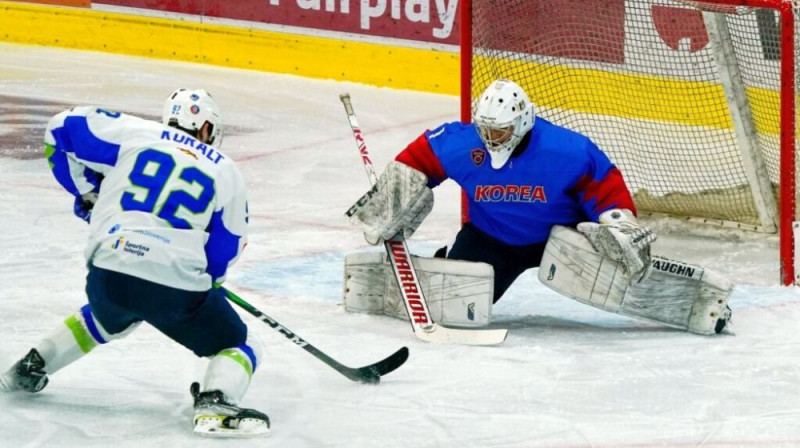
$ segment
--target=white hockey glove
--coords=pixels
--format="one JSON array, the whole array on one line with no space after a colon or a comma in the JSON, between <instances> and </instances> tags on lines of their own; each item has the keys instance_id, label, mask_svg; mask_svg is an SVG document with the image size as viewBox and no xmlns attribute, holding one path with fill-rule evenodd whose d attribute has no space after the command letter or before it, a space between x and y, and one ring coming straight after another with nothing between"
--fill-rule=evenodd
<instances>
[{"instance_id":1,"label":"white hockey glove","mask_svg":"<svg viewBox=\"0 0 800 448\"><path fill-rule=\"evenodd\" d=\"M639 282L645 278L650 262L650 246L657 238L654 232L649 227L639 226L632 212L626 209L612 209L601 214L598 219L599 223L585 222L578 224L577 229L587 237L594 248L601 254L622 264L631 282Z\"/></svg>"},{"instance_id":2,"label":"white hockey glove","mask_svg":"<svg viewBox=\"0 0 800 448\"><path fill-rule=\"evenodd\" d=\"M402 231L405 238L410 237L430 212L433 206L433 193L427 185L427 176L421 172L402 163L394 161L388 164L375 186L359 199L346 213L352 222L363 228L365 240L373 246L393 237Z\"/></svg>"}]
</instances>

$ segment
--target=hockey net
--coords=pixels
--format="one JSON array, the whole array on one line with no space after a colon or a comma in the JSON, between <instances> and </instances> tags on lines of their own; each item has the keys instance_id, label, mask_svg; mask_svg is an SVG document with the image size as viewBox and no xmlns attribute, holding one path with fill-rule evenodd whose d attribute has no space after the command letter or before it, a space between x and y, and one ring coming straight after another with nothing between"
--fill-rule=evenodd
<instances>
[{"instance_id":1,"label":"hockey net","mask_svg":"<svg viewBox=\"0 0 800 448\"><path fill-rule=\"evenodd\" d=\"M795 220L795 135L797 89L794 82L797 46L794 37L800 3L784 0L708 0L703 2L658 0L462 0L462 119L469 122L473 100L496 78L510 79L524 86L541 117L590 136L621 169L640 213L659 213L781 235L781 281L787 284L794 281L792 224Z\"/></svg>"}]
</instances>

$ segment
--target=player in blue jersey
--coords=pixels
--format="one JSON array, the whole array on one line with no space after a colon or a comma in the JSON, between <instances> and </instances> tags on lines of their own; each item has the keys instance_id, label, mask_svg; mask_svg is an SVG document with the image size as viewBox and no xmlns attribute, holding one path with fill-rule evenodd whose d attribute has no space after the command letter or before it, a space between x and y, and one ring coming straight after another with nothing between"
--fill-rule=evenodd
<instances>
[{"instance_id":1,"label":"player in blue jersey","mask_svg":"<svg viewBox=\"0 0 800 448\"><path fill-rule=\"evenodd\" d=\"M126 336L144 320L197 355L210 358L203 384L193 383L191 389L195 406L195 432L210 435L255 435L269 432L269 418L260 412L235 406L245 394L258 363L257 354L247 340L248 329L217 286L223 282L228 268L236 261L247 242L248 213L244 181L234 162L218 150L224 134L218 105L205 90L178 89L166 99L161 123L95 107L76 107L55 115L48 123L45 136L46 158L58 183L75 198L74 211L79 218L89 222L89 241L85 250L88 272L86 283L87 304L46 337L0 377L0 390L38 392L47 385L49 376L101 345Z\"/></svg>"},{"instance_id":2,"label":"player in blue jersey","mask_svg":"<svg viewBox=\"0 0 800 448\"><path fill-rule=\"evenodd\" d=\"M433 199L425 191L448 179L454 180L466 193L469 220L459 232L446 258L489 263L494 267L494 301L498 300L518 276L527 269L539 266L549 234L554 225L574 227L583 222L603 223L603 227L589 226L592 231L603 232L617 259L625 264L632 277L641 275L648 263L649 245L656 238L651 229L637 225L635 206L620 171L598 147L586 136L551 123L535 114L534 107L521 87L508 79L492 82L478 100L473 123L447 123L423 133L400 153L384 174L385 181L401 185L408 184L406 171L422 173L426 184L413 186L405 195L408 202L390 213L362 214L360 218L368 241L374 244L404 229L408 237L431 209L423 203ZM394 216L388 221L381 216Z\"/></svg>"},{"instance_id":3,"label":"player in blue jersey","mask_svg":"<svg viewBox=\"0 0 800 448\"><path fill-rule=\"evenodd\" d=\"M429 308L440 314L443 324L470 326L487 325L492 302L498 301L524 270L547 265L538 274L543 284L573 299L612 312L656 321L699 334L719 334L731 318L728 302L733 283L706 268L650 255L650 245L656 238L651 228L637 224L635 205L618 167L587 137L539 118L522 87L508 80L496 80L477 99L471 124L447 123L421 134L386 167L373 190L364 195L347 213L363 229L366 240L374 245L401 232L408 238L433 208L431 188L450 178L465 190L469 221L460 229L446 259L489 264L493 269L493 296L489 297L481 283L486 277L478 267L466 274L468 266L447 266L427 261L430 271L422 274L454 289L443 294L441 286L428 286ZM360 279L349 287L358 289L359 295L345 291L345 309L396 315L396 298L387 294L382 302L371 297L392 279L381 278L387 270L367 258L353 259L346 269Z\"/></svg>"}]
</instances>

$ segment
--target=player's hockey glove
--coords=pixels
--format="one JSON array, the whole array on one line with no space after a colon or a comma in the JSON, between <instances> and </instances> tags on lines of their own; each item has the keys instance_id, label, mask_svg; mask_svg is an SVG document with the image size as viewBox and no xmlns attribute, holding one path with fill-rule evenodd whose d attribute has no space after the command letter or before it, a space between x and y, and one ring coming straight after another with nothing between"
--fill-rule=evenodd
<instances>
[{"instance_id":1,"label":"player's hockey glove","mask_svg":"<svg viewBox=\"0 0 800 448\"><path fill-rule=\"evenodd\" d=\"M93 208L98 198L98 194L96 191L92 191L75 198L74 207L74 214L89 224Z\"/></svg>"},{"instance_id":2,"label":"player's hockey glove","mask_svg":"<svg viewBox=\"0 0 800 448\"><path fill-rule=\"evenodd\" d=\"M577 229L587 237L595 249L601 254L613 260L622 264L631 282L639 282L645 278L650 264L650 246L657 238L654 232L648 227L639 225L631 211L624 209L612 209L601 214L598 219L599 223L587 222L578 224Z\"/></svg>"},{"instance_id":3,"label":"player's hockey glove","mask_svg":"<svg viewBox=\"0 0 800 448\"><path fill-rule=\"evenodd\" d=\"M427 185L427 175L400 162L393 161L388 164L375 186L360 198L346 213L350 220L363 229L365 239L369 244L376 245L393 237L401 231L406 238L411 236L430 212L433 206L433 193Z\"/></svg>"}]
</instances>

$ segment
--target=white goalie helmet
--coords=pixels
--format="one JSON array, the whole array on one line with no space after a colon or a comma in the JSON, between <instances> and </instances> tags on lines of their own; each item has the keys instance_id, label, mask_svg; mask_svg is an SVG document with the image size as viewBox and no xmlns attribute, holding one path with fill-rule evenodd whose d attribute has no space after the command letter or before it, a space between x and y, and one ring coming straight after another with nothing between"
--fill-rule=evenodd
<instances>
[{"instance_id":1,"label":"white goalie helmet","mask_svg":"<svg viewBox=\"0 0 800 448\"><path fill-rule=\"evenodd\" d=\"M218 105L212 97L204 89L191 90L182 88L176 90L166 99L162 116L162 124L182 129L193 134L198 132L204 123L208 122L211 126L208 144L212 144L218 147L221 145L224 129Z\"/></svg>"},{"instance_id":2,"label":"white goalie helmet","mask_svg":"<svg viewBox=\"0 0 800 448\"><path fill-rule=\"evenodd\" d=\"M489 152L492 168L499 169L503 167L525 134L533 128L535 117L534 107L523 89L517 84L511 81L501 79L491 83L480 96L474 109L473 121L482 140Z\"/></svg>"}]
</instances>

